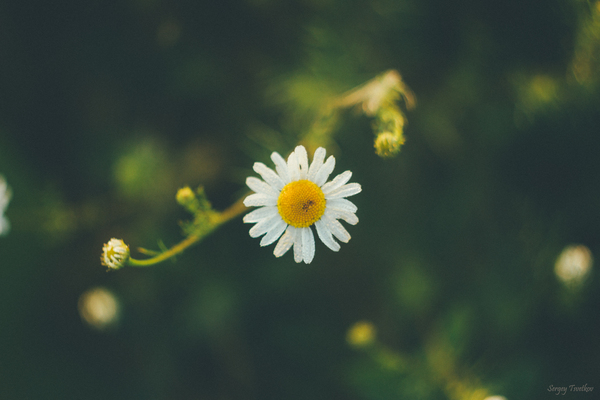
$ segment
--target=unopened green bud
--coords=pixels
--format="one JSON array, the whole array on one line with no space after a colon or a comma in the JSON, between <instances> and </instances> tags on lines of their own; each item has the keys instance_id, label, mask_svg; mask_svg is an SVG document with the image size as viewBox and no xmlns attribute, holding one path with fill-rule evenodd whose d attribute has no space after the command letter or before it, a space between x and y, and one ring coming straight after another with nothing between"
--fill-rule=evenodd
<instances>
[{"instance_id":1,"label":"unopened green bud","mask_svg":"<svg viewBox=\"0 0 600 400\"><path fill-rule=\"evenodd\" d=\"M195 194L190 187L186 187L179 189L176 195L177 202L189 211L193 213L197 211L199 207L198 201Z\"/></svg>"}]
</instances>

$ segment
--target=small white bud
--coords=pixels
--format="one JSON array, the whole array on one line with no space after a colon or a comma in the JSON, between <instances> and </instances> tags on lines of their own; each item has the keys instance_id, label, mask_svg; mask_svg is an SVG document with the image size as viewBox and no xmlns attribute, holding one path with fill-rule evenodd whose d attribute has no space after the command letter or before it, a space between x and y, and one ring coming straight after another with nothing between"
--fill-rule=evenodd
<instances>
[{"instance_id":1,"label":"small white bud","mask_svg":"<svg viewBox=\"0 0 600 400\"><path fill-rule=\"evenodd\" d=\"M103 252L101 258L101 263L111 269L119 269L123 267L129 258L130 254L129 247L120 239L112 238L108 243L104 244L103 248Z\"/></svg>"}]
</instances>

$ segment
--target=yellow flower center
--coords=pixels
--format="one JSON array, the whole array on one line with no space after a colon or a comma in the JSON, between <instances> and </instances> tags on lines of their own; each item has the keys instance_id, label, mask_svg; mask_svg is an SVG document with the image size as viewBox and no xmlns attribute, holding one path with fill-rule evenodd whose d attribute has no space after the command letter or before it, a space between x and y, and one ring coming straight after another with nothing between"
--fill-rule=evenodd
<instances>
[{"instance_id":1,"label":"yellow flower center","mask_svg":"<svg viewBox=\"0 0 600 400\"><path fill-rule=\"evenodd\" d=\"M290 183L283 187L279 196L277 203L279 213L284 221L290 225L299 228L310 226L320 219L325 210L326 202L325 197L321 189L314 183L308 180L298 180Z\"/></svg>"}]
</instances>

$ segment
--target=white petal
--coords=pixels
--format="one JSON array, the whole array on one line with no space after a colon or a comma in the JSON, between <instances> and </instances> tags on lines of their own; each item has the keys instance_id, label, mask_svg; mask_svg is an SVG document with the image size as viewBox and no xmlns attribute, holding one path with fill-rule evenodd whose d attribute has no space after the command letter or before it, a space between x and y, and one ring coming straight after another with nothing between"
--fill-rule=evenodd
<instances>
[{"instance_id":1,"label":"white petal","mask_svg":"<svg viewBox=\"0 0 600 400\"><path fill-rule=\"evenodd\" d=\"M315 152L313 156L313 160L308 172L308 179L314 182L314 178L320 169L323 165L323 162L326 154L326 150L324 148L320 147L315 151Z\"/></svg>"},{"instance_id":2,"label":"white petal","mask_svg":"<svg viewBox=\"0 0 600 400\"><path fill-rule=\"evenodd\" d=\"M277 202L277 197L272 196L261 193L255 193L248 196L244 199L244 205L248 207L257 206L276 206Z\"/></svg>"},{"instance_id":3,"label":"white petal","mask_svg":"<svg viewBox=\"0 0 600 400\"><path fill-rule=\"evenodd\" d=\"M356 225L359 221L357 216L353 213L348 211L335 209L329 207L325 209L325 214L329 217L333 219L341 219L352 225Z\"/></svg>"},{"instance_id":4,"label":"white petal","mask_svg":"<svg viewBox=\"0 0 600 400\"><path fill-rule=\"evenodd\" d=\"M301 145L300 145L295 148L295 150L296 156L299 164L300 170L300 175L299 179L303 180L307 179L308 169L308 156L305 147Z\"/></svg>"},{"instance_id":5,"label":"white petal","mask_svg":"<svg viewBox=\"0 0 600 400\"><path fill-rule=\"evenodd\" d=\"M246 179L246 183L249 188L255 192L262 193L273 196L279 196L279 192L270 185L266 183L255 177L249 177Z\"/></svg>"},{"instance_id":6,"label":"white petal","mask_svg":"<svg viewBox=\"0 0 600 400\"><path fill-rule=\"evenodd\" d=\"M325 223L327 227L336 238L341 241L346 243L350 240L351 236L341 224L340 222L336 220L331 218L327 215L324 214L321 219Z\"/></svg>"},{"instance_id":7,"label":"white petal","mask_svg":"<svg viewBox=\"0 0 600 400\"><path fill-rule=\"evenodd\" d=\"M325 198L329 200L330 199L337 199L354 195L362 191L361 185L357 183L350 183L341 187L326 194Z\"/></svg>"},{"instance_id":8,"label":"white petal","mask_svg":"<svg viewBox=\"0 0 600 400\"><path fill-rule=\"evenodd\" d=\"M290 182L290 178L288 169L287 164L285 160L279 153L275 152L274 151L271 155L272 160L276 166L276 170L283 182L286 184Z\"/></svg>"},{"instance_id":9,"label":"white petal","mask_svg":"<svg viewBox=\"0 0 600 400\"><path fill-rule=\"evenodd\" d=\"M303 258L302 249L302 230L297 228L294 228L295 233L294 236L294 247L293 245L294 260L297 264L298 263L302 262Z\"/></svg>"},{"instance_id":10,"label":"white petal","mask_svg":"<svg viewBox=\"0 0 600 400\"><path fill-rule=\"evenodd\" d=\"M254 238L261 236L275 227L277 222L282 219L278 214L271 217L263 219L251 228L249 232L250 236Z\"/></svg>"},{"instance_id":11,"label":"white petal","mask_svg":"<svg viewBox=\"0 0 600 400\"><path fill-rule=\"evenodd\" d=\"M340 248L340 245L334 240L331 232L323 220L321 219L315 223L316 229L317 229L317 233L322 242L329 248L333 251L337 252Z\"/></svg>"},{"instance_id":12,"label":"white petal","mask_svg":"<svg viewBox=\"0 0 600 400\"><path fill-rule=\"evenodd\" d=\"M302 257L305 263L308 264L313 260L315 253L315 242L313 233L311 227L301 228L302 236Z\"/></svg>"},{"instance_id":13,"label":"white petal","mask_svg":"<svg viewBox=\"0 0 600 400\"><path fill-rule=\"evenodd\" d=\"M352 173L351 171L346 171L336 176L332 181L331 181L324 184L321 188L326 197L330 192L332 192L339 188L350 180Z\"/></svg>"},{"instance_id":14,"label":"white petal","mask_svg":"<svg viewBox=\"0 0 600 400\"><path fill-rule=\"evenodd\" d=\"M327 208L331 208L337 210L346 211L354 213L357 211L357 206L347 199L342 198L340 199L328 199L326 202L326 206Z\"/></svg>"},{"instance_id":15,"label":"white petal","mask_svg":"<svg viewBox=\"0 0 600 400\"><path fill-rule=\"evenodd\" d=\"M278 242L275 248L273 253L276 257L280 257L286 253L290 249L294 243L294 239L295 239L293 231L291 230L292 226L288 226L287 230L285 232L281 237Z\"/></svg>"},{"instance_id":16,"label":"white petal","mask_svg":"<svg viewBox=\"0 0 600 400\"><path fill-rule=\"evenodd\" d=\"M263 207L256 209L249 213L244 216L243 221L245 223L255 223L267 218L269 218L278 213L276 206L270 206L266 207Z\"/></svg>"},{"instance_id":17,"label":"white petal","mask_svg":"<svg viewBox=\"0 0 600 400\"><path fill-rule=\"evenodd\" d=\"M261 240L260 245L262 246L266 246L271 244L280 237L285 230L288 225L280 218L271 228Z\"/></svg>"},{"instance_id":18,"label":"white petal","mask_svg":"<svg viewBox=\"0 0 600 400\"><path fill-rule=\"evenodd\" d=\"M295 152L292 152L288 158L287 162L288 170L290 176L290 180L291 182L296 181L300 179L300 170L299 168L297 156Z\"/></svg>"},{"instance_id":19,"label":"white petal","mask_svg":"<svg viewBox=\"0 0 600 400\"><path fill-rule=\"evenodd\" d=\"M319 170L316 174L313 181L317 186L321 187L327 180L329 176L333 170L335 166L335 158L332 156L330 156L325 163Z\"/></svg>"},{"instance_id":20,"label":"white petal","mask_svg":"<svg viewBox=\"0 0 600 400\"><path fill-rule=\"evenodd\" d=\"M279 175L274 171L266 166L265 164L259 162L255 162L253 167L254 171L260 174L264 181L270 185L277 190L281 190L284 185L283 181Z\"/></svg>"}]
</instances>

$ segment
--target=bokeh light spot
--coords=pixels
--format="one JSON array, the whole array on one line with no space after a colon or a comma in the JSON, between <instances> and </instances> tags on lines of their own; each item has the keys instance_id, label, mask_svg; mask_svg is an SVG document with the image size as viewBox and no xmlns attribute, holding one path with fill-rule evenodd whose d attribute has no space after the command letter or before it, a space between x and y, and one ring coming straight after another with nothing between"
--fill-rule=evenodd
<instances>
[{"instance_id":1,"label":"bokeh light spot","mask_svg":"<svg viewBox=\"0 0 600 400\"><path fill-rule=\"evenodd\" d=\"M348 331L347 336L347 342L351 345L355 347L363 347L367 346L371 344L375 341L376 335L376 328L371 322L367 321L359 321L354 324Z\"/></svg>"},{"instance_id":2,"label":"bokeh light spot","mask_svg":"<svg viewBox=\"0 0 600 400\"><path fill-rule=\"evenodd\" d=\"M97 287L84 292L80 297L78 303L78 307L81 318L89 325L94 328L101 330L113 326L119 320L119 303L115 295L107 289L102 287Z\"/></svg>"},{"instance_id":3,"label":"bokeh light spot","mask_svg":"<svg viewBox=\"0 0 600 400\"><path fill-rule=\"evenodd\" d=\"M577 286L584 282L591 270L593 259L591 251L585 245L572 245L566 247L560 254L555 263L554 271L557 278L567 286Z\"/></svg>"}]
</instances>

